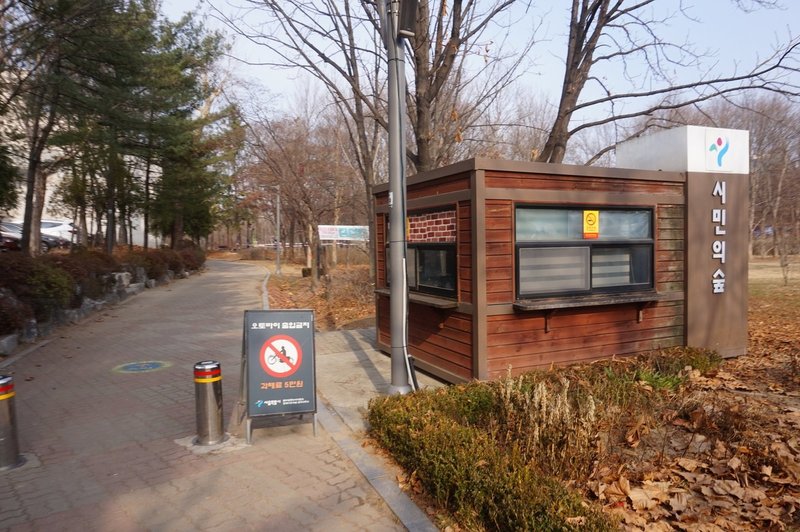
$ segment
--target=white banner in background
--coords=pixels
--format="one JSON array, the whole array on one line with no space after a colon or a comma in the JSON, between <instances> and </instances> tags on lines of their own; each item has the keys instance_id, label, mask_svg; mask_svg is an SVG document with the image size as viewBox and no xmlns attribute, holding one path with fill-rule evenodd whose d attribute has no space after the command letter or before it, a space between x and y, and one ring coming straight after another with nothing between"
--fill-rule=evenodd
<instances>
[{"instance_id":1,"label":"white banner in background","mask_svg":"<svg viewBox=\"0 0 800 532\"><path fill-rule=\"evenodd\" d=\"M369 233L368 226L329 225L318 225L320 240L363 241L367 241L369 237Z\"/></svg>"}]
</instances>

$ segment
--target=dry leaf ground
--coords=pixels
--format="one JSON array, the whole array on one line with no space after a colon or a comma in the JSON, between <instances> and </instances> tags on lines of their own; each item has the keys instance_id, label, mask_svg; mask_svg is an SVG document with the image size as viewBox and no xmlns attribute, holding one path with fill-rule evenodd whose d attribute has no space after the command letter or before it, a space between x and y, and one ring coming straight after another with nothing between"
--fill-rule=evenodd
<instances>
[{"instance_id":1,"label":"dry leaf ground","mask_svg":"<svg viewBox=\"0 0 800 532\"><path fill-rule=\"evenodd\" d=\"M779 530L800 528L800 282L796 273L788 286L784 286L777 263L769 260L758 260L751 263L749 313L749 342L748 355L725 361L718 370L706 375L691 370L688 384L675 395L671 408L656 414L626 445L609 452L587 484L589 496L598 500L620 517L623 528L635 530Z\"/></svg>"},{"instance_id":2,"label":"dry leaf ground","mask_svg":"<svg viewBox=\"0 0 800 532\"><path fill-rule=\"evenodd\" d=\"M619 517L622 528L632 530L800 530L800 280L796 270L788 286L783 286L779 267L775 260L754 260L750 267L749 340L748 355L725 361L717 370L705 375L687 369L688 383L671 396L666 408L618 427L607 427L609 433L623 435L609 440L590 478L575 480L574 485ZM330 279L312 288L311 279L300 277L299 267L287 265L282 276L272 276L268 289L272 308L314 308L319 330L373 325L374 317L373 289L367 266L334 269ZM425 497L410 490L426 508ZM794 268L800 268L800 261L794 260Z\"/></svg>"}]
</instances>

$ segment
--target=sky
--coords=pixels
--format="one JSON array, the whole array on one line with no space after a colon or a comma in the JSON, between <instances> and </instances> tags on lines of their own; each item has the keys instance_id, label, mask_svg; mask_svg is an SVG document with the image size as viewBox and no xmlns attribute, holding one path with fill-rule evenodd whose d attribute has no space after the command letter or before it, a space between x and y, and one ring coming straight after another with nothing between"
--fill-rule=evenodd
<instances>
[{"instance_id":1,"label":"sky","mask_svg":"<svg viewBox=\"0 0 800 532\"><path fill-rule=\"evenodd\" d=\"M760 9L747 13L737 8L733 0L683 0L687 14L698 22L692 22L679 17L665 30L669 39L677 42L689 39L698 50L707 50L710 54L705 66L717 63L720 71L746 70L760 58L765 58L779 41L786 41L793 30L800 33L800 3L796 0L780 0L784 5L782 9ZM563 51L565 47L569 3L564 0L533 0L529 15L534 17L532 21L524 21L525 13L519 13L520 25L514 27L524 36L535 24L539 24L536 34L539 40L530 57L532 63L525 77L525 83L553 102L559 93L563 72ZM262 94L272 94L274 101L290 101L294 93L302 90L302 83L289 72L254 66L232 59L228 67L238 78L257 82L268 88ZM184 12L195 9L202 13L210 13L209 4L227 15L235 15L236 9L230 5L243 0L163 0L163 14L174 21ZM264 50L242 39L236 39L211 15L203 19L207 27L228 33L233 44L232 56L247 61L256 61L264 54ZM676 0L665 0L655 4L673 10L680 3ZM704 71L695 71L687 75L696 78ZM612 82L616 73L607 73Z\"/></svg>"}]
</instances>

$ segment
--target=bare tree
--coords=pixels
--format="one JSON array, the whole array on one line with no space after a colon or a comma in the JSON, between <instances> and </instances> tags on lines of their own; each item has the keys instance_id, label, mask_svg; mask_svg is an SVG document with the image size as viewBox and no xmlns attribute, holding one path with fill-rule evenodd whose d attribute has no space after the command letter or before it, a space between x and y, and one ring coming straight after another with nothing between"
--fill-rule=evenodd
<instances>
[{"instance_id":1,"label":"bare tree","mask_svg":"<svg viewBox=\"0 0 800 532\"><path fill-rule=\"evenodd\" d=\"M511 33L510 9L515 2L510 0L482 3L470 1L455 0L452 5L447 1L435 2L420 1L417 15L417 32L409 42L414 68L413 93L409 95L409 109L416 147L410 158L418 171L425 171L454 161L455 146L473 128L483 124L484 113L517 78L522 64L534 44L535 28L530 28L529 37L514 53L508 53L506 43Z\"/></svg>"},{"instance_id":2,"label":"bare tree","mask_svg":"<svg viewBox=\"0 0 800 532\"><path fill-rule=\"evenodd\" d=\"M274 68L290 69L306 73L323 84L339 112L351 146L351 160L356 166L364 184L366 202L369 207L368 220L372 229L372 187L380 181L383 174L379 169L379 153L383 150L382 125L378 118L383 114L381 97L385 77L379 75L382 70L380 44L373 12L364 12L364 5L360 2L325 0L316 2L300 0L284 2L251 0L240 3L243 13L237 18L228 17L220 9L215 12L235 33L262 46L274 59L260 64Z\"/></svg>"},{"instance_id":3,"label":"bare tree","mask_svg":"<svg viewBox=\"0 0 800 532\"><path fill-rule=\"evenodd\" d=\"M694 82L675 83L672 71L702 67L702 55L696 52L689 43L673 43L662 38L658 32L679 17L688 17L681 1L673 13L662 16L654 15L657 0L573 0L570 12L569 35L566 49L564 78L555 118L544 149L537 160L549 162L561 162L565 156L568 140L581 131L609 123L703 102L722 95L728 95L747 90L763 90L795 96L800 95L800 86L788 76L798 72L797 57L800 47L800 40L792 36L787 43L743 73L736 72L716 75L701 71ZM630 83L629 91L611 87L600 75L602 69L615 67L620 77ZM776 6L773 0L734 0L742 10ZM575 123L573 119L578 112L604 109L601 117ZM589 82L601 96L582 99ZM646 75L635 72L634 65L646 65Z\"/></svg>"},{"instance_id":4,"label":"bare tree","mask_svg":"<svg viewBox=\"0 0 800 532\"><path fill-rule=\"evenodd\" d=\"M797 252L800 241L800 230L797 226L797 207L800 202L800 134L797 124L800 119L800 107L785 96L776 94L750 95L732 99L720 99L703 106L693 106L657 114L642 121L641 130L650 127L673 127L677 125L689 124L749 130L750 134L750 206L751 254L775 255L780 258L785 280L788 280L789 254Z\"/></svg>"},{"instance_id":5,"label":"bare tree","mask_svg":"<svg viewBox=\"0 0 800 532\"><path fill-rule=\"evenodd\" d=\"M286 219L289 226L299 229L307 246L307 266L311 268L316 282L318 271L313 267L319 242L318 224L341 220L352 221L363 219L365 204L360 180L356 179L357 187L352 186L357 173L343 153L343 144L346 144L346 129L341 122L335 108L320 109L313 105L306 105L298 113L277 118L270 118L266 116L253 117L249 119L251 163L245 172L259 176L252 181L256 187L262 184L273 185L280 184L282 197L287 208ZM295 237L290 229L290 239Z\"/></svg>"}]
</instances>

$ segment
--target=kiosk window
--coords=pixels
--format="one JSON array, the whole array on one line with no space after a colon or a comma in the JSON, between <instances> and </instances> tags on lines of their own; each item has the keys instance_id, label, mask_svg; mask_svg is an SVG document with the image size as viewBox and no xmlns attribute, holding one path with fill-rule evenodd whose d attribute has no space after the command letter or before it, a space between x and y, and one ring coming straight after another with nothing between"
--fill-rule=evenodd
<instances>
[{"instance_id":1,"label":"kiosk window","mask_svg":"<svg viewBox=\"0 0 800 532\"><path fill-rule=\"evenodd\" d=\"M438 295L454 297L456 292L456 267L455 244L445 243L407 243L406 263L409 290ZM390 260L389 245L386 249L387 265L387 286L392 278L389 270Z\"/></svg>"},{"instance_id":2,"label":"kiosk window","mask_svg":"<svg viewBox=\"0 0 800 532\"><path fill-rule=\"evenodd\" d=\"M653 262L652 211L644 209L599 209L599 230L589 238L584 233L584 209L517 207L516 212L517 292L518 298L571 294L609 293L653 289Z\"/></svg>"}]
</instances>

